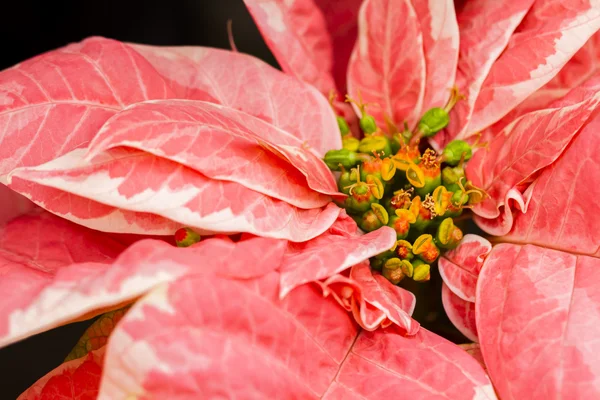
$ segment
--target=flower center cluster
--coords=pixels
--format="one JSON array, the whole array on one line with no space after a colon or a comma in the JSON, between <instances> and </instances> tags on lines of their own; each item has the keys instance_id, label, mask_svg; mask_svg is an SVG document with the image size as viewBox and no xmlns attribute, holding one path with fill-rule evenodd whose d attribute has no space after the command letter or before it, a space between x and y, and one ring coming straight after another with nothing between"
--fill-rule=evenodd
<instances>
[{"instance_id":1,"label":"flower center cluster","mask_svg":"<svg viewBox=\"0 0 600 400\"><path fill-rule=\"evenodd\" d=\"M447 126L451 109L461 97L457 90L453 89L451 98L444 108L432 108L424 114L414 130L399 130L388 123L391 132L383 132L366 110L366 105L347 96L347 101L355 103L361 111L360 127L364 137L360 140L351 135L347 122L341 117L337 117L342 137L343 149L329 151L324 158L330 169L341 172L338 179L338 189L349 196L340 204L357 223L362 230L368 233L387 225L396 231L397 241L393 248L370 259L371 267L381 272L390 282L397 284L406 277L419 281L429 281L431 265L436 262L442 252L455 248L462 241L463 233L456 218L473 204L482 200L486 194L480 189L474 187L465 177L465 165L472 155L472 146L461 140L455 140L449 143L439 155L421 139L432 137Z\"/></svg>"}]
</instances>

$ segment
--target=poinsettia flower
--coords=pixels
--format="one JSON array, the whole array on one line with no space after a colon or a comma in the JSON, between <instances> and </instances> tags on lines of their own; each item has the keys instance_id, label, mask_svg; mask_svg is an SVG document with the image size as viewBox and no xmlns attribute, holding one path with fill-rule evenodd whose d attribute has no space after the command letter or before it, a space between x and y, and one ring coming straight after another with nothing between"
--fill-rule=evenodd
<instances>
[{"instance_id":1,"label":"poinsettia flower","mask_svg":"<svg viewBox=\"0 0 600 400\"><path fill-rule=\"evenodd\" d=\"M595 361L583 350L594 343L590 322L570 307L593 308L593 265L598 256L593 228L572 229L596 193L592 190L577 197L581 176L594 183L595 160L593 135L597 100L594 77L559 100L542 102L499 127L515 108L549 82L600 26L600 18L594 5L534 0L505 5L490 1L464 3L455 11L453 3L400 0L346 2L342 7L327 1L246 1L283 66L307 85L239 54L196 48L151 48L95 38L35 58L0 74L0 120L5 128L0 141L0 181L52 213L95 230L80 234L92 245L92 257L71 250L62 229L42 240L43 229L31 241L18 230L20 218L5 239L12 245L3 262L18 282L31 280L31 288L1 312L4 344L76 319L120 307L151 291L119 324L110 341L100 396L105 399L145 393L167 396L166 388L193 395L254 390L258 393L289 393L301 397L387 397L400 391L413 397L494 398L494 391L479 364L460 349L421 328L410 318L415 299L368 269L362 261L390 246L395 233L386 228L361 237L332 199L342 197L320 156L327 150L341 146L335 118L323 95L334 89L379 105L372 110L379 124L414 124L426 109L447 103L451 87L458 86L468 97L455 105L450 126L431 143L438 148L454 137L469 139L480 132L490 140L490 152L481 152L469 163L468 176L491 195L474 209L479 225L508 242L456 262L453 275L468 282L447 280L445 304L481 344L483 357L502 398L523 397L533 380L546 379L541 396L577 391L594 398ZM267 237L244 236L240 241L217 237L183 251L159 240L125 244L106 232L169 235L185 224L204 234L243 232ZM539 330L564 351L552 352L535 343ZM552 219L561 227L556 236L549 236L547 208L553 208ZM256 387L240 387L231 371L236 369ZM551 187L569 193L557 203L545 189ZM218 256L203 263L208 269L197 271L201 254ZM574 277L572 287L554 280L558 276ZM326 250L347 243L349 254ZM530 340L511 348L522 331ZM113 243L96 247L94 234ZM233 79L220 67L224 62L235 72ZM270 250L269 263L253 261ZM567 92L575 80L564 80L560 87ZM174 335L186 346L169 347ZM475 303L460 296L471 297L476 280ZM191 298L200 306L190 313ZM198 286L215 295L208 299ZM353 313L352 319L334 300ZM348 113L338 101L336 111ZM63 305L63 297L78 299Z\"/></svg>"},{"instance_id":2,"label":"poinsettia flower","mask_svg":"<svg viewBox=\"0 0 600 400\"><path fill-rule=\"evenodd\" d=\"M595 2L536 0L507 2L479 1L446 1L396 0L353 2L316 1L244 0L282 68L326 93L333 88L371 104L368 111L385 131L389 124L414 126L426 110L449 102L450 88L456 87L466 98L452 106L449 126L429 142L436 149L441 149L452 139L488 141L487 150L479 150L467 165L467 178L489 195L473 209L476 223L492 237L490 241L468 235L458 248L446 254L439 263L444 282L443 299L448 315L468 338L480 341L482 354L501 399L531 397L531 382L536 382L535 398L560 398L568 395L579 398L599 397L597 385L600 365L593 357L596 341L597 285L594 273L600 252L597 226L598 141L594 134L600 126L597 110L600 98L597 42L600 25L599 5ZM336 48L357 40L350 58L337 57ZM343 15L331 11L352 8ZM311 56L301 57L310 48ZM345 18L357 16L353 23Z\"/></svg>"}]
</instances>

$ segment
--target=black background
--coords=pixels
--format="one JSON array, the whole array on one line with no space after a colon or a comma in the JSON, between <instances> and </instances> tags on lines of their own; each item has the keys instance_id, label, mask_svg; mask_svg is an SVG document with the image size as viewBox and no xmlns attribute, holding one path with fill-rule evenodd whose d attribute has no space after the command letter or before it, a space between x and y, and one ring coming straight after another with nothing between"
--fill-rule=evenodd
<instances>
[{"instance_id":1,"label":"black background","mask_svg":"<svg viewBox=\"0 0 600 400\"><path fill-rule=\"evenodd\" d=\"M252 54L277 67L276 62L262 39L241 0L223 0L133 1L58 1L47 0L11 2L2 5L2 21L0 25L0 70L43 52L54 49L90 36L98 35L123 41L159 45L187 45L208 46L229 49L226 25L228 19L232 19L235 42L240 52ZM0 350L0 400L13 399L43 375L60 364L89 324L89 320L47 332ZM439 295L440 282L439 275L432 275L432 280L423 293L417 293L418 299L415 315L423 325L456 342L468 342L449 323L441 310ZM441 312L431 313L432 308ZM411 287L418 292L424 290Z\"/></svg>"}]
</instances>

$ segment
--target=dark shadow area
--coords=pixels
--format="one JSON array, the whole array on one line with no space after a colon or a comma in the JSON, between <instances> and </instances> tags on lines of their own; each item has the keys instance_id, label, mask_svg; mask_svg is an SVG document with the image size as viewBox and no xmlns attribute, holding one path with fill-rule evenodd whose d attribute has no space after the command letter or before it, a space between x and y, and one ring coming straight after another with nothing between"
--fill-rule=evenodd
<instances>
[{"instance_id":1,"label":"dark shadow area","mask_svg":"<svg viewBox=\"0 0 600 400\"><path fill-rule=\"evenodd\" d=\"M64 326L29 338L5 348L0 349L0 373L2 383L0 387L0 398L8 400L15 399L26 389L50 371L60 365L93 320L89 320Z\"/></svg>"},{"instance_id":2,"label":"dark shadow area","mask_svg":"<svg viewBox=\"0 0 600 400\"><path fill-rule=\"evenodd\" d=\"M159 45L187 45L206 46L229 49L229 44L226 25L228 19L232 19L235 42L239 51L257 56L273 65L277 64L261 37L249 14L241 0L177 0L166 2L133 0L125 1L117 1L111 0L99 2L81 1L25 1L9 3L3 6L3 21L0 25L0 37L2 37L2 51L0 55L0 69L6 68L33 56L91 36L102 36L123 41Z\"/></svg>"}]
</instances>

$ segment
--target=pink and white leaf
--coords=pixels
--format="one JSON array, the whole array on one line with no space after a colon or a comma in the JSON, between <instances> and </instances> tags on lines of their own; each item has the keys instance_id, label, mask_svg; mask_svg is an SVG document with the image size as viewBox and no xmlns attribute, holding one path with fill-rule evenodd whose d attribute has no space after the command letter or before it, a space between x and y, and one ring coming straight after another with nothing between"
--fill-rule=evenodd
<instances>
[{"instance_id":1,"label":"pink and white leaf","mask_svg":"<svg viewBox=\"0 0 600 400\"><path fill-rule=\"evenodd\" d=\"M483 265L485 258L492 249L491 243L487 240L477 235L467 234L463 238L458 247L443 254L438 263L439 272L444 282L452 292L462 299L471 302L475 302L475 295L477 279Z\"/></svg>"},{"instance_id":2,"label":"pink and white leaf","mask_svg":"<svg viewBox=\"0 0 600 400\"><path fill-rule=\"evenodd\" d=\"M511 200L519 204L521 211L525 212L529 199L524 197L517 186L529 183L536 172L551 164L557 159L580 129L587 121L600 101L599 83L600 77L594 77L586 82L582 87L572 90L566 98L559 100L555 107L526 114L508 126L492 140L488 149L477 152L467 166L467 177L473 181L474 185L484 189L490 195L484 201L476 205L473 210L477 215L476 220L486 232L496 235L503 235L509 232L512 226ZM504 207L504 216L500 215Z\"/></svg>"},{"instance_id":3,"label":"pink and white leaf","mask_svg":"<svg viewBox=\"0 0 600 400\"><path fill-rule=\"evenodd\" d=\"M348 92L355 100L361 97L365 103L376 103L366 110L376 119L379 127L386 127L385 114L399 127L405 121L412 127L421 115L425 91L426 71L425 56L423 52L423 38L420 22L414 8L409 0L364 0L359 16L359 36L348 66Z\"/></svg>"},{"instance_id":4,"label":"pink and white leaf","mask_svg":"<svg viewBox=\"0 0 600 400\"><path fill-rule=\"evenodd\" d=\"M480 276L477 292L476 317L481 347L488 369L500 398L510 400L526 397L552 399L569 398L597 398L600 394L600 363L595 355L600 350L597 339L600 334L598 319L600 314L600 260L596 257L568 253L534 245L502 244L495 247L488 258Z\"/></svg>"},{"instance_id":5,"label":"pink and white leaf","mask_svg":"<svg viewBox=\"0 0 600 400\"><path fill-rule=\"evenodd\" d=\"M530 95L550 81L600 27L600 4L596 0L586 1L572 0L557 2L553 0L537 0L533 5L509 41L506 48L495 62L482 86L477 98L468 130L473 133L481 131L501 118Z\"/></svg>"},{"instance_id":6,"label":"pink and white leaf","mask_svg":"<svg viewBox=\"0 0 600 400\"><path fill-rule=\"evenodd\" d=\"M0 153L0 181L4 181L4 176L14 168L24 166L36 166L77 148L85 147L109 118L130 104L152 99L162 99L174 96L164 80L146 60L128 46L113 40L101 38L92 38L38 56L0 72Z\"/></svg>"},{"instance_id":7,"label":"pink and white leaf","mask_svg":"<svg viewBox=\"0 0 600 400\"><path fill-rule=\"evenodd\" d=\"M157 235L161 236L174 234L183 225L154 214L124 210L54 188L38 184L32 181L22 179L14 175L10 177L10 188L16 191L44 209L60 217L95 230L119 233L126 233L142 235ZM76 152L81 150L73 150Z\"/></svg>"},{"instance_id":8,"label":"pink and white leaf","mask_svg":"<svg viewBox=\"0 0 600 400\"><path fill-rule=\"evenodd\" d=\"M89 148L90 158L108 149L123 146L136 148L161 157L169 159L196 170L210 178L235 182L254 190L303 208L312 208L325 205L329 199L328 195L337 194L337 187L333 176L323 161L309 150L305 149L301 140L253 116L227 107L200 101L169 100L136 105L121 113L107 123L98 134ZM268 150L272 148L284 152L280 147L287 145L299 149L285 153L287 159L282 159Z\"/></svg>"},{"instance_id":9,"label":"pink and white leaf","mask_svg":"<svg viewBox=\"0 0 600 400\"><path fill-rule=\"evenodd\" d=\"M398 397L405 399L432 399L436 398L457 399L496 399L496 395L487 375L477 361L457 346L423 328L413 337L399 335L393 328L371 332L363 332L358 338L341 369L338 378L323 399L344 399L357 397L363 399L386 399Z\"/></svg>"},{"instance_id":10,"label":"pink and white leaf","mask_svg":"<svg viewBox=\"0 0 600 400\"><path fill-rule=\"evenodd\" d=\"M452 112L448 129L436 135L435 140L438 148L443 148L447 142L456 137L462 138L477 132L467 129L477 99L483 83L496 60L505 48L511 36L535 0L530 0L500 3L494 0L467 1L457 13L460 36L460 47L456 79L456 85L467 98L457 103Z\"/></svg>"},{"instance_id":11,"label":"pink and white leaf","mask_svg":"<svg viewBox=\"0 0 600 400\"><path fill-rule=\"evenodd\" d=\"M323 298L316 287L304 285L294 290L283 301L278 298L278 277L273 274L251 282L234 281L197 276L159 287L133 307L113 334L106 353L106 369L101 383L99 399L121 398L126 394L187 399L220 395L239 396L307 398L387 398L392 393L406 393L409 397L423 398L441 394L454 399L495 398L488 378L475 360L457 346L423 329L415 337L404 337L394 329L359 333L350 316L332 300ZM197 287L206 287L204 292L197 291Z\"/></svg>"},{"instance_id":12,"label":"pink and white leaf","mask_svg":"<svg viewBox=\"0 0 600 400\"><path fill-rule=\"evenodd\" d=\"M0 346L41 331L46 323L56 327L61 321L54 321L53 308L67 295L67 291L63 291L60 282L53 287L54 278L63 270L68 270L70 265L77 263L94 266L91 268L82 268L63 278L63 285L67 285L74 279L83 279L85 271L90 272L102 270L114 260L124 249L123 244L109 237L81 227L46 213L40 213L33 215L25 215L17 218L0 227L0 266L2 271L1 292L6 296L0 307ZM45 296L39 296L46 288L50 288Z\"/></svg>"},{"instance_id":13,"label":"pink and white leaf","mask_svg":"<svg viewBox=\"0 0 600 400\"><path fill-rule=\"evenodd\" d=\"M0 346L5 345L80 318L88 318L136 299L160 283L171 281L186 274L199 273L239 278L252 278L274 270L281 264L286 242L262 238L249 238L236 244L227 239L208 239L195 246L185 249L179 249L161 241L148 239L135 243L115 259L123 249L121 244L105 236L51 216L43 215L34 217L21 217L2 228L2 263L4 274L1 284L3 293L7 293L7 300L0 306ZM260 249L263 257L260 263L249 264L245 262L247 255L256 253ZM194 264L189 265L189 259L194 259Z\"/></svg>"},{"instance_id":14,"label":"pink and white leaf","mask_svg":"<svg viewBox=\"0 0 600 400\"><path fill-rule=\"evenodd\" d=\"M442 300L444 309L451 322L462 334L470 340L475 342L479 341L478 337L475 310L475 303L463 299L451 291L451 290L444 282L442 285Z\"/></svg>"},{"instance_id":15,"label":"pink and white leaf","mask_svg":"<svg viewBox=\"0 0 600 400\"><path fill-rule=\"evenodd\" d=\"M69 361L62 364L41 378L23 393L19 396L17 400L41 400L48 399L77 400L92 399L97 397L102 373L105 353L105 346L88 354L87 356Z\"/></svg>"},{"instance_id":16,"label":"pink and white leaf","mask_svg":"<svg viewBox=\"0 0 600 400\"><path fill-rule=\"evenodd\" d=\"M324 0L295 0L291 1L275 0L244 0L246 5L259 28L266 42L284 71L314 86L326 95L335 88L342 93L346 93L346 74L348 62L357 36L357 15L362 0L350 0L339 2Z\"/></svg>"},{"instance_id":17,"label":"pink and white leaf","mask_svg":"<svg viewBox=\"0 0 600 400\"><path fill-rule=\"evenodd\" d=\"M266 121L306 142L321 154L329 150L341 148L341 140L334 113L326 98L313 87L275 69L257 58L240 53L202 47L161 47L141 45L133 45L134 49L143 55L158 71L165 79L179 99L198 100L216 103L242 111Z\"/></svg>"},{"instance_id":18,"label":"pink and white leaf","mask_svg":"<svg viewBox=\"0 0 600 400\"><path fill-rule=\"evenodd\" d=\"M417 0L412 2L420 23L423 40L423 48L425 57L426 71L425 89L422 110L426 111L433 107L443 107L450 96L450 90L454 84L456 74L459 50L459 31L453 1L449 0L434 1L426 0Z\"/></svg>"},{"instance_id":19,"label":"pink and white leaf","mask_svg":"<svg viewBox=\"0 0 600 400\"><path fill-rule=\"evenodd\" d=\"M79 150L38 168L15 170L9 179L19 178L52 189L40 204L52 211L51 204L54 200L51 195L55 189L119 209L137 213L157 215L167 220L195 228L202 234L245 232L275 238L282 238L294 241L303 241L311 239L326 231L336 221L341 209L331 203L325 207L305 210L253 191L237 183L210 179L182 165L148 153L132 149L119 148L101 154L88 162L83 159ZM75 221L98 229L97 220L91 218ZM100 227L105 231L109 231L114 227L108 225Z\"/></svg>"},{"instance_id":20,"label":"pink and white leaf","mask_svg":"<svg viewBox=\"0 0 600 400\"><path fill-rule=\"evenodd\" d=\"M572 89L582 85L587 80L600 72L600 32L593 35L586 43L565 65L554 78L541 88L533 93L524 101L512 110L504 117L489 128L492 136L498 133L508 124L522 115L537 110L547 108L555 101L563 97Z\"/></svg>"},{"instance_id":21,"label":"pink and white leaf","mask_svg":"<svg viewBox=\"0 0 600 400\"><path fill-rule=\"evenodd\" d=\"M336 223L328 231L309 241L301 243L290 243L281 270L280 294L282 298L296 287L302 284L328 278L391 248L396 240L396 235L393 229L385 227L364 235L340 233ZM350 218L346 217L353 223Z\"/></svg>"},{"instance_id":22,"label":"pink and white leaf","mask_svg":"<svg viewBox=\"0 0 600 400\"><path fill-rule=\"evenodd\" d=\"M319 282L325 296L331 295L342 307L353 314L356 321L362 328L368 331L373 331L379 328L385 328L393 324L397 325L406 335L414 335L418 332L420 327L419 323L411 318L416 302L415 296L411 292L392 284L379 274L371 271L368 262L363 262L352 267L349 276L340 274L332 276L323 282Z\"/></svg>"},{"instance_id":23,"label":"pink and white leaf","mask_svg":"<svg viewBox=\"0 0 600 400\"><path fill-rule=\"evenodd\" d=\"M579 254L600 256L600 244L598 232L600 221L600 205L597 200L600 195L600 189L597 183L600 182L600 161L598 157L600 153L600 141L597 134L600 129L600 117L596 114L577 135L567 149L555 163L545 169L538 178L532 190L528 210L525 214L517 213L512 230L500 240L517 243L531 243Z\"/></svg>"}]
</instances>

